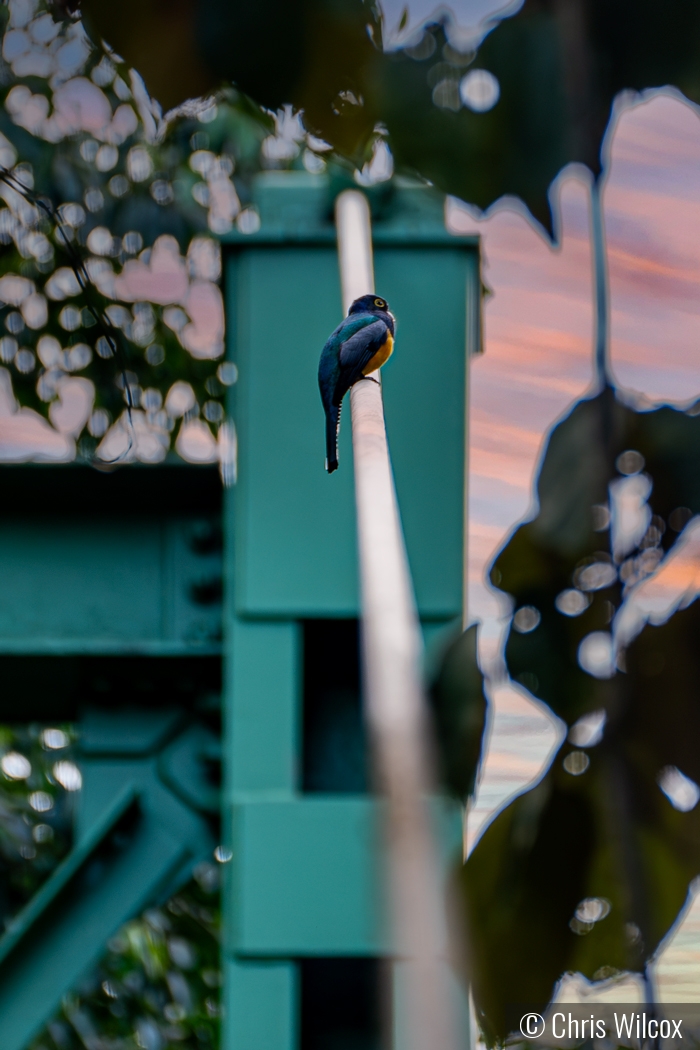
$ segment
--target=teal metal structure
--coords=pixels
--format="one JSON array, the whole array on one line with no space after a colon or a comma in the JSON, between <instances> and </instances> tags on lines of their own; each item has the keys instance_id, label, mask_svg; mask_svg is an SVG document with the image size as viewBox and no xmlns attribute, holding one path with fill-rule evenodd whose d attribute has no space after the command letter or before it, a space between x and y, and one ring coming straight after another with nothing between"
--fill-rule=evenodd
<instances>
[{"instance_id":1,"label":"teal metal structure","mask_svg":"<svg viewBox=\"0 0 700 1050\"><path fill-rule=\"evenodd\" d=\"M335 960L391 959L381 867L381 805L368 788L361 720L357 641L359 609L349 417L341 432L341 469L330 478L324 473L323 417L315 380L319 349L342 315L333 218L334 185L325 178L296 173L268 173L256 183L259 232L231 235L224 246L228 355L239 370L229 409L237 434L237 482L223 493L215 469L172 464L99 473L85 466L1 468L3 503L0 520L0 719L80 722L83 784L72 852L0 938L0 1044L3 1050L23 1050L122 922L174 891L221 838L231 854L224 891L225 1016L222 1050L288 1050L322 1045L304 1036L310 972ZM382 376L389 440L418 607L428 648L461 620L463 596L467 356L479 349L480 280L477 242L445 231L442 199L427 188L398 181L372 194L376 283L398 318L397 351ZM460 814L438 805L448 857L459 847ZM211 775L223 757L222 788ZM223 748L217 731L222 708Z\"/></svg>"},{"instance_id":2,"label":"teal metal structure","mask_svg":"<svg viewBox=\"0 0 700 1050\"><path fill-rule=\"evenodd\" d=\"M79 722L83 789L80 796L72 851L0 937L0 1044L3 1050L23 1050L58 1008L62 998L103 953L105 943L126 920L175 891L218 842L219 789L209 772L220 757L217 728L221 653L221 493L217 470L184 466L132 467L111 475L75 465L62 467L7 467L0 469L3 504L0 519L0 721Z\"/></svg>"},{"instance_id":3,"label":"teal metal structure","mask_svg":"<svg viewBox=\"0 0 700 1050\"><path fill-rule=\"evenodd\" d=\"M239 371L230 406L238 437L238 478L225 503L225 534L235 539L226 552L224 833L232 854L225 904L226 966L225 1050L294 1050L298 1046L301 960L317 957L379 957L392 955L382 891L379 805L376 798L346 790L304 792L305 694L313 656L307 639L314 623L360 617L349 418L340 433L340 469L330 478L324 473L323 428L315 375L320 347L342 314L333 217L334 186L324 177L270 173L257 183L260 232L230 238L226 269L228 352ZM382 375L389 442L418 608L427 643L461 621L463 609L467 358L479 348L480 279L477 245L473 239L452 237L445 229L442 199L425 187L398 182L372 202L376 287L398 318L396 353ZM459 839L459 816L445 814L446 838Z\"/></svg>"}]
</instances>

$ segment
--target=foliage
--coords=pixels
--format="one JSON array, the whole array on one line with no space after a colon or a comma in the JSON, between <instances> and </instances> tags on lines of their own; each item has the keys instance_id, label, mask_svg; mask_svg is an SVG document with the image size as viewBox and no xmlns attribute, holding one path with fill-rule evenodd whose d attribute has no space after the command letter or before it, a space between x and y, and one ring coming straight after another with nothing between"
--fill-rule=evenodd
<instances>
[{"instance_id":1,"label":"foliage","mask_svg":"<svg viewBox=\"0 0 700 1050\"><path fill-rule=\"evenodd\" d=\"M7 209L0 209L0 276L18 276L0 286L6 334L0 342L0 395L11 411L14 397L47 417L63 436L65 449L111 461L163 459L171 445L194 460L216 458L216 439L227 445L223 393L236 373L218 366L223 349L223 303L215 287L221 267L216 238L234 226L252 232L259 221L251 200L251 178L262 166L305 166L319 172L330 147L362 168L361 182L390 176L393 154L398 165L483 208L506 193L518 194L545 225L551 225L547 189L563 164L578 160L600 170L600 146L614 97L620 90L674 82L693 99L698 89L694 4L672 0L660 29L655 9L646 4L631 18L625 2L525 3L518 12L467 35L447 16L402 46L384 50L382 11L369 0L313 0L234 5L215 0L181 0L164 14L158 0L130 0L122 5L84 0L84 13L96 44L89 43L74 3L12 0L0 8L4 20L0 159L24 186L50 201L61 221L49 220L32 199L0 183ZM63 250L66 236L82 252L96 289L91 296L79 290ZM140 76L101 42L102 36L119 49L165 105L182 104L165 125ZM104 311L123 350L116 354L95 324L94 312ZM185 101L217 89L216 101Z\"/></svg>"},{"instance_id":2,"label":"foliage","mask_svg":"<svg viewBox=\"0 0 700 1050\"><path fill-rule=\"evenodd\" d=\"M218 287L221 265L218 237L234 227L251 232L259 221L251 202L251 179L262 166L302 165L306 134L289 112L274 120L231 89L213 103L189 106L170 126L166 141L158 107L150 100L140 79L116 56L90 44L79 21L55 19L40 0L11 0L0 8L3 37L0 88L0 164L6 173L0 186L0 256L0 319L6 332L0 340L0 393L6 412L16 409L14 399L44 415L63 436L67 455L77 438L81 455L116 461L135 457L151 463L163 458L172 444L193 459L216 459L216 438L224 421L223 394L236 375L223 365L223 302ZM83 259L90 281L86 292L79 287L67 248ZM94 320L101 315L119 348L117 353ZM308 163L323 169L323 158L306 150Z\"/></svg>"},{"instance_id":3,"label":"foliage","mask_svg":"<svg viewBox=\"0 0 700 1050\"><path fill-rule=\"evenodd\" d=\"M484 736L486 717L486 703L483 678L477 663L477 627L474 625L451 641L443 654L430 696L438 746L439 767L443 784L452 795L461 800L469 798L474 792L476 777Z\"/></svg>"},{"instance_id":4,"label":"foliage","mask_svg":"<svg viewBox=\"0 0 700 1050\"><path fill-rule=\"evenodd\" d=\"M0 918L6 927L15 914L23 907L70 849L74 791L80 787L80 775L73 761L74 734L69 726L44 728L31 724L24 726L0 726L0 869Z\"/></svg>"},{"instance_id":5,"label":"foliage","mask_svg":"<svg viewBox=\"0 0 700 1050\"><path fill-rule=\"evenodd\" d=\"M29 1050L81 1050L85 1046L101 1050L156 1050L175 1045L185 1050L211 1050L219 1046L219 990L221 983L219 951L219 875L217 866L203 861L196 870L194 879L161 908L152 908L125 925L110 941L101 963L63 1003L60 1014L51 1021Z\"/></svg>"},{"instance_id":6,"label":"foliage","mask_svg":"<svg viewBox=\"0 0 700 1050\"><path fill-rule=\"evenodd\" d=\"M698 738L700 723L697 706L699 605L680 610L662 625L623 630L641 583L669 558L686 521L700 510L700 487L696 466L700 443L700 416L664 407L652 412L634 412L608 387L596 397L580 402L551 434L538 480L539 511L534 519L518 528L494 563L491 580L514 598L515 610L505 649L509 672L568 724L569 734L542 781L497 816L478 842L461 874L469 932L474 997L488 1039L501 1041L517 1026L522 1004L541 1011L564 972L577 971L596 981L629 969L646 974L648 963L683 908L691 880L700 873L700 834Z\"/></svg>"},{"instance_id":7,"label":"foliage","mask_svg":"<svg viewBox=\"0 0 700 1050\"><path fill-rule=\"evenodd\" d=\"M253 4L231 4L221 0L181 0L165 19L160 0L131 0L116 6L108 0L81 0L96 39L102 34L142 73L151 92L168 107L233 82L257 102L273 110L288 102L303 111L306 128L361 165L378 133L386 134L399 168L416 171L445 191L484 208L504 194L518 195L545 226L552 224L546 192L562 166L577 160L600 172L600 148L615 97L621 92L675 84L693 101L700 101L700 11L690 0L669 0L662 11L650 0L632 5L628 0L527 0L517 12L466 34L447 17L402 48L382 49L382 12L374 0L267 0Z\"/></svg>"}]
</instances>

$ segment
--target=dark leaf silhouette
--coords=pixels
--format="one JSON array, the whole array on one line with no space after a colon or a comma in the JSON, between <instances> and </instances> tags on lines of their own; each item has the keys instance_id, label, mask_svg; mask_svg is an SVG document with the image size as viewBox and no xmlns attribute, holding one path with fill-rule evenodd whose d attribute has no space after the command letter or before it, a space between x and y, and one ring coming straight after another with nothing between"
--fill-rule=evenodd
<instances>
[{"instance_id":1,"label":"dark leaf silhouette","mask_svg":"<svg viewBox=\"0 0 700 1050\"><path fill-rule=\"evenodd\" d=\"M460 799L466 799L473 793L485 726L486 702L483 690L483 677L477 664L477 628L475 624L451 642L443 657L431 693L431 701L439 750L438 757L443 783L449 792Z\"/></svg>"},{"instance_id":2,"label":"dark leaf silhouette","mask_svg":"<svg viewBox=\"0 0 700 1050\"><path fill-rule=\"evenodd\" d=\"M621 722L615 738L584 755L589 763L583 773L568 773L566 765L575 770L581 767L567 758L584 754L565 743L546 778L534 789L517 799L487 829L461 873L473 961L472 988L483 1030L490 1041L502 1040L516 1028L524 1009L543 1010L563 973L576 971L591 979L604 979L624 970L641 971L686 903L689 882L700 872L700 812L678 813L655 783L662 756L647 746L650 740Z\"/></svg>"},{"instance_id":3,"label":"dark leaf silhouette","mask_svg":"<svg viewBox=\"0 0 700 1050\"><path fill-rule=\"evenodd\" d=\"M564 972L577 971L594 980L625 969L641 972L683 908L690 881L700 872L700 813L693 781L700 781L700 709L698 705L700 604L692 604L661 626L646 626L614 664L587 665L580 643L592 636L610 639L610 621L631 586L648 575L672 547L690 513L700 511L700 487L696 463L700 449L699 416L665 407L641 414L619 401L608 387L599 396L580 402L550 436L538 482L539 511L535 519L519 528L494 563L491 580L514 597L516 609L505 651L509 670L568 724L568 735L541 784L514 801L487 829L461 873L470 935L474 995L488 1038L501 1040L516 1026L518 1006L541 1010ZM648 497L647 528L625 549L611 550L607 531L609 484L618 485L624 477L640 479Z\"/></svg>"},{"instance_id":4,"label":"dark leaf silhouette","mask_svg":"<svg viewBox=\"0 0 700 1050\"><path fill-rule=\"evenodd\" d=\"M681 507L700 514L700 416L665 407L642 414L623 404L609 387L600 396L579 402L564 421L553 430L543 460L537 487L539 510L537 517L519 528L496 559L490 576L494 584L514 597L516 613L505 648L509 672L570 725L584 713L607 707L613 686L611 680L597 679L581 669L576 655L583 639L592 632L609 630L610 621L621 600L622 576L629 584L649 573L677 540L674 512ZM613 564L606 526L609 483L620 476L615 465L619 455L632 449L640 455L653 485L649 499L654 531L641 541L649 544L619 567ZM535 610L540 619L536 628L519 632L517 610L524 607ZM575 615L561 611L569 594ZM658 550L658 555L643 554L645 550Z\"/></svg>"},{"instance_id":5,"label":"dark leaf silhouette","mask_svg":"<svg viewBox=\"0 0 700 1050\"><path fill-rule=\"evenodd\" d=\"M118 6L105 0L83 0L83 10L95 38L102 36L141 72L154 96L167 108L232 82L261 105L275 110L287 102L303 110L308 129L328 141L339 153L359 163L368 150L378 124L386 128L399 167L420 173L441 188L483 208L504 194L518 195L545 226L552 228L547 191L558 171L569 162L582 162L597 175L601 168L600 149L614 99L621 91L675 85L693 101L700 101L700 8L690 0L668 0L662 11L650 0L528 0L516 14L496 23L480 45L460 51L449 40L449 23L428 26L411 48L384 52L381 47L382 22L378 8L369 0L262 0L254 4L207 0L126 0ZM497 81L496 101L471 98L462 78L476 70L486 70Z\"/></svg>"}]
</instances>

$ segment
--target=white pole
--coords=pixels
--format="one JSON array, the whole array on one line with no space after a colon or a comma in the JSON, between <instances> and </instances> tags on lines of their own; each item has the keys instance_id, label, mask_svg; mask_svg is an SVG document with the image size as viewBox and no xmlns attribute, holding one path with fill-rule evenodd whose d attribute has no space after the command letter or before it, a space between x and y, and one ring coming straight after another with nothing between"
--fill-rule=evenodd
<instances>
[{"instance_id":1,"label":"white pole","mask_svg":"<svg viewBox=\"0 0 700 1050\"><path fill-rule=\"evenodd\" d=\"M434 793L430 732L422 685L421 661L422 643L399 514L385 430L381 385L372 379L361 380L350 389L360 572L364 696L377 782L387 799L386 838L394 939L399 957L405 958L402 998L405 1012L399 1026L408 1042L401 1050L456 1050L457 1042L445 960L447 956L445 890L427 795ZM365 195L350 189L337 198L336 217L343 303L346 312L353 299L374 290L370 213Z\"/></svg>"}]
</instances>

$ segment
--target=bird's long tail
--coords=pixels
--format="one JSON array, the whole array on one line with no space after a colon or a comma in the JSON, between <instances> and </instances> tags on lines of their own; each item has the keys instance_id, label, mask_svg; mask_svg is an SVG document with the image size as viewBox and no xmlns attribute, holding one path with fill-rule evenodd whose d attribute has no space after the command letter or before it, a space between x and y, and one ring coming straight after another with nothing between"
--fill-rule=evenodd
<instances>
[{"instance_id":1,"label":"bird's long tail","mask_svg":"<svg viewBox=\"0 0 700 1050\"><path fill-rule=\"evenodd\" d=\"M329 474L338 469L338 435L340 424L340 406L332 406L326 414L326 469Z\"/></svg>"}]
</instances>

